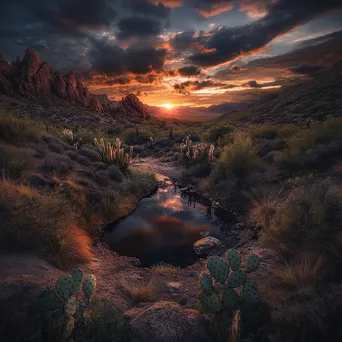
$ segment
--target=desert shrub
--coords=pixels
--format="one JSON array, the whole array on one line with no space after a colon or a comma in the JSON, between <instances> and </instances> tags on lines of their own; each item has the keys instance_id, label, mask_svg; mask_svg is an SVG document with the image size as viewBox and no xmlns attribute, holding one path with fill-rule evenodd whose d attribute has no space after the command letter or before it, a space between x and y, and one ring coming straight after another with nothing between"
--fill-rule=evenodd
<instances>
[{"instance_id":1,"label":"desert shrub","mask_svg":"<svg viewBox=\"0 0 342 342\"><path fill-rule=\"evenodd\" d=\"M124 178L124 176L121 171L120 168L115 165L110 165L108 168L108 174L110 179L117 182L121 182Z\"/></svg>"},{"instance_id":2,"label":"desert shrub","mask_svg":"<svg viewBox=\"0 0 342 342\"><path fill-rule=\"evenodd\" d=\"M26 175L30 168L30 163L26 160L22 160L14 158L10 155L0 151L0 177L1 177L3 181L9 180L10 181L16 182L20 180Z\"/></svg>"},{"instance_id":3,"label":"desert shrub","mask_svg":"<svg viewBox=\"0 0 342 342\"><path fill-rule=\"evenodd\" d=\"M309 130L301 130L287 141L288 148L278 159L279 164L284 168L290 171L297 171L303 169L323 169L328 166L331 165L332 159L339 156L342 150L342 121L340 118L328 117L324 123L314 123Z\"/></svg>"},{"instance_id":4,"label":"desert shrub","mask_svg":"<svg viewBox=\"0 0 342 342\"><path fill-rule=\"evenodd\" d=\"M188 171L192 176L199 178L201 178L209 176L211 169L211 165L208 163L201 163L191 167Z\"/></svg>"},{"instance_id":5,"label":"desert shrub","mask_svg":"<svg viewBox=\"0 0 342 342\"><path fill-rule=\"evenodd\" d=\"M224 137L230 134L234 131L234 127L230 126L225 126L221 127L215 127L209 130L208 137L209 142L218 143L219 138L220 139L224 139Z\"/></svg>"},{"instance_id":6,"label":"desert shrub","mask_svg":"<svg viewBox=\"0 0 342 342\"><path fill-rule=\"evenodd\" d=\"M145 172L136 170L132 170L130 173L129 180L129 187L132 192L141 196L141 195L145 195L149 194L154 190L157 188L157 182L154 174L150 172Z\"/></svg>"},{"instance_id":7,"label":"desert shrub","mask_svg":"<svg viewBox=\"0 0 342 342\"><path fill-rule=\"evenodd\" d=\"M34 141L38 141L42 132L38 123L26 118L17 117L11 113L4 111L0 111L0 140L13 144L22 144Z\"/></svg>"},{"instance_id":8,"label":"desert shrub","mask_svg":"<svg viewBox=\"0 0 342 342\"><path fill-rule=\"evenodd\" d=\"M55 193L52 194L48 193L44 194L40 193L35 189L25 186L18 186L11 182L1 183L0 190L0 220L1 224L0 239L5 240L10 244L31 250L45 257L56 265L62 267L67 267L79 262L87 262L91 260L92 256L90 239L82 230L75 225L76 218L68 203L62 197Z\"/></svg>"},{"instance_id":9,"label":"desert shrub","mask_svg":"<svg viewBox=\"0 0 342 342\"><path fill-rule=\"evenodd\" d=\"M46 173L55 173L60 175L67 174L72 168L73 163L71 159L67 156L53 153L49 153L51 154L47 155L40 167L40 170Z\"/></svg>"},{"instance_id":10,"label":"desert shrub","mask_svg":"<svg viewBox=\"0 0 342 342\"><path fill-rule=\"evenodd\" d=\"M109 183L109 172L106 170L96 170L92 172L90 172L88 173L91 178L97 183L102 186L107 186Z\"/></svg>"},{"instance_id":11,"label":"desert shrub","mask_svg":"<svg viewBox=\"0 0 342 342\"><path fill-rule=\"evenodd\" d=\"M272 221L275 215L280 204L279 197L281 193L281 190L277 191L273 190L267 191L266 192L264 188L258 191L254 191L253 195L251 196L252 202L251 208L249 212L248 219L250 223L254 225L258 228L268 227Z\"/></svg>"},{"instance_id":12,"label":"desert shrub","mask_svg":"<svg viewBox=\"0 0 342 342\"><path fill-rule=\"evenodd\" d=\"M319 284L322 280L324 274L323 270L324 266L323 258L320 256L313 255L307 256L301 260L296 260L289 263L285 262L284 266L280 267L277 273L281 279L283 284L285 284L293 288L300 289L304 287L315 286Z\"/></svg>"},{"instance_id":13,"label":"desert shrub","mask_svg":"<svg viewBox=\"0 0 342 342\"><path fill-rule=\"evenodd\" d=\"M100 192L92 192L87 195L89 204L94 208L94 213L100 218L101 222L106 223L112 222L116 220L121 217L127 216L133 209L136 203L136 199L132 196L120 194L118 190L104 190Z\"/></svg>"},{"instance_id":14,"label":"desert shrub","mask_svg":"<svg viewBox=\"0 0 342 342\"><path fill-rule=\"evenodd\" d=\"M87 158L91 161L98 161L99 159L95 149L91 148L93 147L84 146L78 150L79 155L83 156Z\"/></svg>"},{"instance_id":15,"label":"desert shrub","mask_svg":"<svg viewBox=\"0 0 342 342\"><path fill-rule=\"evenodd\" d=\"M122 139L129 145L140 145L144 143L149 142L151 136L153 137L155 136L153 132L148 130L142 129L141 129L130 128L125 130L122 134Z\"/></svg>"},{"instance_id":16,"label":"desert shrub","mask_svg":"<svg viewBox=\"0 0 342 342\"><path fill-rule=\"evenodd\" d=\"M254 126L252 131L251 134L251 138L254 139L268 139L272 140L276 138L278 134L278 127L275 125L261 125L257 126Z\"/></svg>"},{"instance_id":17,"label":"desert shrub","mask_svg":"<svg viewBox=\"0 0 342 342\"><path fill-rule=\"evenodd\" d=\"M240 135L236 135L232 144L225 147L222 153L219 162L215 166L213 170L212 175L213 181L218 181L222 179L227 178L232 176L236 178L242 178L248 176L252 172L259 168L259 159L257 155L257 151L253 145L251 140L246 136Z\"/></svg>"},{"instance_id":18,"label":"desert shrub","mask_svg":"<svg viewBox=\"0 0 342 342\"><path fill-rule=\"evenodd\" d=\"M107 299L94 299L91 303L88 312L85 323L82 327L76 329L75 333L76 341L83 342L103 341L104 342L125 342L129 341L129 326L124 317L122 310L117 307Z\"/></svg>"},{"instance_id":19,"label":"desert shrub","mask_svg":"<svg viewBox=\"0 0 342 342\"><path fill-rule=\"evenodd\" d=\"M338 250L342 241L342 192L325 182L321 184L304 187L295 188L284 202L279 206L271 224L262 231L261 238L262 243L284 252L290 256L294 255L300 251L305 250L314 251L318 254L322 254L330 260L335 260L329 264L330 268L336 267L341 264L342 256Z\"/></svg>"},{"instance_id":20,"label":"desert shrub","mask_svg":"<svg viewBox=\"0 0 342 342\"><path fill-rule=\"evenodd\" d=\"M123 293L128 300L133 304L145 303L149 302L153 302L157 300L156 295L156 288L153 282L149 282L145 284L141 284L135 281L129 281L122 277L120 286Z\"/></svg>"}]
</instances>

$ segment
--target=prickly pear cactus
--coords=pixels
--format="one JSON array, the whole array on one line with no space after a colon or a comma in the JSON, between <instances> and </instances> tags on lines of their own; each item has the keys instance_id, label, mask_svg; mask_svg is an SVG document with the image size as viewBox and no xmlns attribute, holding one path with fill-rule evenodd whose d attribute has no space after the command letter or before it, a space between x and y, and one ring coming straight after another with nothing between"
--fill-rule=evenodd
<instances>
[{"instance_id":1,"label":"prickly pear cactus","mask_svg":"<svg viewBox=\"0 0 342 342\"><path fill-rule=\"evenodd\" d=\"M89 275L83 280L84 275L82 269L75 269L70 276L66 274L62 276L57 280L55 285L56 293L48 290L43 290L38 299L44 310L51 310L55 312L50 316L50 321L49 325L52 330L52 333L62 341L64 341L70 337L74 328L75 322L83 318L85 310L90 299L94 294L96 286L96 277L93 275ZM73 296L80 290L81 285L87 301L79 302Z\"/></svg>"},{"instance_id":2,"label":"prickly pear cactus","mask_svg":"<svg viewBox=\"0 0 342 342\"><path fill-rule=\"evenodd\" d=\"M233 249L231 249L227 251L226 256L226 260L227 260L230 267L233 271L237 271L239 269L241 262L241 257L239 253L235 250Z\"/></svg>"},{"instance_id":3,"label":"prickly pear cactus","mask_svg":"<svg viewBox=\"0 0 342 342\"><path fill-rule=\"evenodd\" d=\"M94 275L90 275L88 276L87 276L83 283L82 288L85 295L88 299L88 300L93 296L96 286L96 278Z\"/></svg>"},{"instance_id":4,"label":"prickly pear cactus","mask_svg":"<svg viewBox=\"0 0 342 342\"><path fill-rule=\"evenodd\" d=\"M228 288L222 289L222 306L223 308L231 310L236 309L239 307L240 301L239 295L236 292L236 291L231 288L227 287Z\"/></svg>"},{"instance_id":5,"label":"prickly pear cactus","mask_svg":"<svg viewBox=\"0 0 342 342\"><path fill-rule=\"evenodd\" d=\"M71 283L71 277L68 275L62 275L57 281L55 287L58 294L63 300L67 300L69 296L69 292Z\"/></svg>"},{"instance_id":6,"label":"prickly pear cactus","mask_svg":"<svg viewBox=\"0 0 342 342\"><path fill-rule=\"evenodd\" d=\"M217 256L213 256L208 259L207 263L207 267L212 277L217 281L221 283L225 283L229 275L230 270L229 266L225 261L225 260Z\"/></svg>"},{"instance_id":7,"label":"prickly pear cactus","mask_svg":"<svg viewBox=\"0 0 342 342\"><path fill-rule=\"evenodd\" d=\"M247 283L243 288L240 294L240 298L243 303L249 306L254 306L258 304L259 300L259 294L257 290L251 283Z\"/></svg>"},{"instance_id":8,"label":"prickly pear cactus","mask_svg":"<svg viewBox=\"0 0 342 342\"><path fill-rule=\"evenodd\" d=\"M74 295L79 291L82 284L83 276L83 271L80 269L75 269L72 274L71 278L71 282L69 292L69 296L73 296Z\"/></svg>"},{"instance_id":9,"label":"prickly pear cactus","mask_svg":"<svg viewBox=\"0 0 342 342\"><path fill-rule=\"evenodd\" d=\"M73 316L75 314L77 307L78 304L75 297L70 297L66 303L65 302L64 310L66 315L69 316Z\"/></svg>"},{"instance_id":10,"label":"prickly pear cactus","mask_svg":"<svg viewBox=\"0 0 342 342\"><path fill-rule=\"evenodd\" d=\"M201 275L200 280L200 286L201 288L205 293L209 295L212 294L212 278L209 274L205 273Z\"/></svg>"},{"instance_id":11,"label":"prickly pear cactus","mask_svg":"<svg viewBox=\"0 0 342 342\"><path fill-rule=\"evenodd\" d=\"M227 262L224 259L217 256L210 257L207 261L207 268L210 274L205 273L200 276L200 287L202 291L199 298L203 307L213 313L218 313L227 310L239 310L245 306L254 306L258 304L259 300L259 294L254 283L247 281L247 274L256 270L260 262L258 257L253 254L249 255L244 268L242 268L240 254L235 250L232 249L226 252L225 258Z\"/></svg>"},{"instance_id":12,"label":"prickly pear cactus","mask_svg":"<svg viewBox=\"0 0 342 342\"><path fill-rule=\"evenodd\" d=\"M259 257L254 254L250 254L247 259L246 262L245 268L247 273L253 272L254 271L258 268L260 261Z\"/></svg>"},{"instance_id":13,"label":"prickly pear cactus","mask_svg":"<svg viewBox=\"0 0 342 342\"><path fill-rule=\"evenodd\" d=\"M246 273L242 270L238 270L231 272L231 273L228 280L227 285L233 288L236 288L242 286L246 281L247 277Z\"/></svg>"},{"instance_id":14,"label":"prickly pear cactus","mask_svg":"<svg viewBox=\"0 0 342 342\"><path fill-rule=\"evenodd\" d=\"M200 300L203 306L211 312L216 313L220 312L222 307L220 302L218 298L214 293L210 294L210 295L203 292L200 295Z\"/></svg>"}]
</instances>

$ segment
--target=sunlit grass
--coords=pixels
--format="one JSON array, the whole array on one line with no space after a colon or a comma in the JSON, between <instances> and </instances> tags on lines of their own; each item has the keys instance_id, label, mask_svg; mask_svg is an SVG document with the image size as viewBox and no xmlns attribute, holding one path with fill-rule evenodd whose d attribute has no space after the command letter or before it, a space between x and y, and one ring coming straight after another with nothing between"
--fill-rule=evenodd
<instances>
[{"instance_id":1,"label":"sunlit grass","mask_svg":"<svg viewBox=\"0 0 342 342\"><path fill-rule=\"evenodd\" d=\"M122 277L121 281L120 286L126 298L131 302L135 304L150 302L152 302L156 301L156 289L154 283L151 281L146 284L138 284L134 281L130 282L130 281Z\"/></svg>"},{"instance_id":2,"label":"sunlit grass","mask_svg":"<svg viewBox=\"0 0 342 342\"><path fill-rule=\"evenodd\" d=\"M152 269L157 272L164 273L174 273L178 271L179 271L180 268L169 263L161 262L158 263L152 266Z\"/></svg>"}]
</instances>

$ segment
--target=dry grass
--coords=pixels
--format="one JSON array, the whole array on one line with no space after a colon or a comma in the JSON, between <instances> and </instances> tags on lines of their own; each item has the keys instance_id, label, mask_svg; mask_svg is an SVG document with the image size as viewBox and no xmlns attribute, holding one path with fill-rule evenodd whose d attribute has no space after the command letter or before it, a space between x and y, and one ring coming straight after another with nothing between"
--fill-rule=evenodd
<instances>
[{"instance_id":1,"label":"dry grass","mask_svg":"<svg viewBox=\"0 0 342 342\"><path fill-rule=\"evenodd\" d=\"M83 230L77 227L75 223L77 219L68 202L58 193L41 193L31 187L20 185L8 181L0 183L0 219L1 225L0 238L8 242L8 244L31 250L45 257L59 267L72 267L75 263L84 262L88 262L92 259L91 244L91 240Z\"/></svg>"},{"instance_id":2,"label":"dry grass","mask_svg":"<svg viewBox=\"0 0 342 342\"><path fill-rule=\"evenodd\" d=\"M151 281L146 284L138 284L134 281L130 282L126 279L122 277L120 286L126 298L130 301L135 304L150 302L153 302L157 300L156 295L156 289L154 283Z\"/></svg>"},{"instance_id":3,"label":"dry grass","mask_svg":"<svg viewBox=\"0 0 342 342\"><path fill-rule=\"evenodd\" d=\"M155 265L152 266L152 269L157 272L164 273L174 273L178 271L179 271L180 268L171 264L163 262L160 262Z\"/></svg>"},{"instance_id":4,"label":"dry grass","mask_svg":"<svg viewBox=\"0 0 342 342\"><path fill-rule=\"evenodd\" d=\"M255 198L252 198L252 205L248 217L249 222L254 225L258 228L268 227L272 221L275 215L280 204L279 199L282 191L281 189L277 192L268 192L262 191L258 194L256 194Z\"/></svg>"},{"instance_id":5,"label":"dry grass","mask_svg":"<svg viewBox=\"0 0 342 342\"><path fill-rule=\"evenodd\" d=\"M292 264L287 263L279 269L278 274L284 283L291 287L299 289L304 287L317 285L322 279L322 272L324 264L322 256L317 257L315 255L311 256L308 256L303 259L296 262Z\"/></svg>"}]
</instances>

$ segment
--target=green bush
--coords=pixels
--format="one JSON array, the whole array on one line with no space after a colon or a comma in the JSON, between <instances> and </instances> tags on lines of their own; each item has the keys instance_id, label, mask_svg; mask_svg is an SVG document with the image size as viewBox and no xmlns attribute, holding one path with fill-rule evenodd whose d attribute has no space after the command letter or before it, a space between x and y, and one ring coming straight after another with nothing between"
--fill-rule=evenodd
<instances>
[{"instance_id":1,"label":"green bush","mask_svg":"<svg viewBox=\"0 0 342 342\"><path fill-rule=\"evenodd\" d=\"M0 140L13 144L23 144L25 143L39 140L40 136L43 131L40 126L39 122L35 122L27 118L21 118L14 115L8 112L4 111L0 111Z\"/></svg>"},{"instance_id":2,"label":"green bush","mask_svg":"<svg viewBox=\"0 0 342 342\"><path fill-rule=\"evenodd\" d=\"M277 206L276 213L270 225L264 228L261 235L261 241L264 245L272 247L287 254L291 257L303 251L309 251L318 254L324 254L328 260L335 260L330 265L333 269L337 264L340 265L342 261L342 256L340 252L342 245L342 193L335 187L326 182L322 184L295 188L281 205Z\"/></svg>"},{"instance_id":3,"label":"green bush","mask_svg":"<svg viewBox=\"0 0 342 342\"><path fill-rule=\"evenodd\" d=\"M155 174L154 174L150 172L145 172L136 170L132 170L130 173L129 180L129 187L131 191L141 196L141 195L145 195L149 194L157 188L157 183L156 179Z\"/></svg>"},{"instance_id":4,"label":"green bush","mask_svg":"<svg viewBox=\"0 0 342 342\"><path fill-rule=\"evenodd\" d=\"M227 146L224 148L219 161L214 168L212 175L214 181L218 181L232 176L238 178L243 178L247 176L252 172L258 169L260 160L257 155L257 151L253 145L251 140L247 137L242 135L236 135L232 144Z\"/></svg>"}]
</instances>

